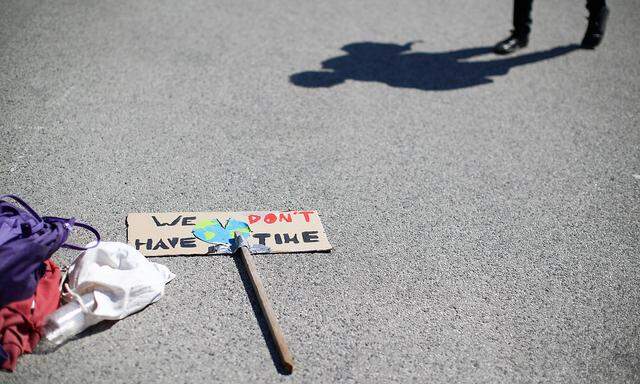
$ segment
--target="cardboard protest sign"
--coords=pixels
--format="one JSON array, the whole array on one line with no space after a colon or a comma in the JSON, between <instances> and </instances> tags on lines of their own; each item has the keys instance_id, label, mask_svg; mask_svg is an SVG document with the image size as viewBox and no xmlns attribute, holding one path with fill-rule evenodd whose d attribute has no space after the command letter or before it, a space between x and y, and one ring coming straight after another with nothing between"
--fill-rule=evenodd
<instances>
[{"instance_id":1,"label":"cardboard protest sign","mask_svg":"<svg viewBox=\"0 0 640 384\"><path fill-rule=\"evenodd\" d=\"M130 213L127 217L127 231L128 243L147 256L226 254L230 253L235 233L241 233L252 246L251 251L255 253L284 253L322 251L328 251L332 248L328 240L317 211L249 211L245 212L187 212L165 213Z\"/></svg>"}]
</instances>

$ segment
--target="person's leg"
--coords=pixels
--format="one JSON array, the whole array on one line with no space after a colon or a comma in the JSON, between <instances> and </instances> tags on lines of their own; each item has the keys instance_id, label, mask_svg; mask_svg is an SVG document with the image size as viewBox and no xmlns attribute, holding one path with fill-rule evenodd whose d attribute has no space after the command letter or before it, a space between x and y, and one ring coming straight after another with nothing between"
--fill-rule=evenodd
<instances>
[{"instance_id":1,"label":"person's leg","mask_svg":"<svg viewBox=\"0 0 640 384\"><path fill-rule=\"evenodd\" d=\"M605 0L587 0L587 4L586 6L589 12L589 19L588 26L581 44L582 47L588 49L593 49L600 44L604 35L607 21L609 13L609 9L607 8Z\"/></svg>"},{"instance_id":2,"label":"person's leg","mask_svg":"<svg viewBox=\"0 0 640 384\"><path fill-rule=\"evenodd\" d=\"M519 49L527 46L528 42L528 37L531 30L531 12L533 0L514 0L513 13L513 29L510 36L506 39L496 44L493 51L498 54L508 54L514 52Z\"/></svg>"},{"instance_id":3,"label":"person's leg","mask_svg":"<svg viewBox=\"0 0 640 384\"><path fill-rule=\"evenodd\" d=\"M514 0L513 19L513 26L514 28L512 32L514 35L524 39L528 39L529 34L531 30L531 13L533 0Z\"/></svg>"},{"instance_id":4,"label":"person's leg","mask_svg":"<svg viewBox=\"0 0 640 384\"><path fill-rule=\"evenodd\" d=\"M596 13L606 6L606 1L604 0L587 0L587 4L586 7L590 14L590 15Z\"/></svg>"}]
</instances>

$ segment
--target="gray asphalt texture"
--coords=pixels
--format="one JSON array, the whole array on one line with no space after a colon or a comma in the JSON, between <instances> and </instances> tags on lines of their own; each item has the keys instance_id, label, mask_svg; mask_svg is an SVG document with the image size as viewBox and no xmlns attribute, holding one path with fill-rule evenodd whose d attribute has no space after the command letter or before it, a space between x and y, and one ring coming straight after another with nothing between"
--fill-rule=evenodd
<instances>
[{"instance_id":1,"label":"gray asphalt texture","mask_svg":"<svg viewBox=\"0 0 640 384\"><path fill-rule=\"evenodd\" d=\"M75 339L53 352L22 356L15 374L0 373L1 383L315 383L640 383L640 263L638 258L640 177L640 9L633 0L610 1L611 17L604 44L595 51L574 50L512 67L494 64L453 71L448 52L488 46L508 35L511 15L511 1L257 1L60 1L4 0L0 9L0 192L20 194L40 213L75 217L97 227L105 240L126 241L125 218L128 212L284 209L318 209L334 249L331 253L256 256L257 265L297 364L291 376L279 374L264 335L234 259L225 256L155 258L178 275L159 302L128 318ZM291 75L321 70L323 61L345 55L344 45L361 42L402 44L418 40L409 53L419 54L419 64L337 59L361 77L328 88L292 83ZM587 23L583 2L536 1L531 43L518 57L579 43ZM68 264L76 253L66 251L55 254L54 261ZM489 53L461 61L489 61L502 59ZM477 84L479 68L489 68L493 75ZM89 241L90 236L77 232L77 241ZM387 84L380 79L400 79L402 84Z\"/></svg>"}]
</instances>

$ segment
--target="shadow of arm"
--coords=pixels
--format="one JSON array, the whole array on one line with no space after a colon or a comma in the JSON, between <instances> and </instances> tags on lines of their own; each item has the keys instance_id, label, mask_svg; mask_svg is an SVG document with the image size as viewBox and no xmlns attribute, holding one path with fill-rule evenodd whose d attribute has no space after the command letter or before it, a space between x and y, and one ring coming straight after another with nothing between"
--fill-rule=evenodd
<instances>
[{"instance_id":1,"label":"shadow of arm","mask_svg":"<svg viewBox=\"0 0 640 384\"><path fill-rule=\"evenodd\" d=\"M298 86L310 88L326 88L343 83L345 79L334 72L324 71L308 71L294 74L289 77L291 83Z\"/></svg>"},{"instance_id":2,"label":"shadow of arm","mask_svg":"<svg viewBox=\"0 0 640 384\"><path fill-rule=\"evenodd\" d=\"M514 57L503 59L490 61L486 62L498 66L504 66L508 68L529 64L558 57L569 53L578 49L579 45L573 44L572 45L562 46L545 51L531 53Z\"/></svg>"},{"instance_id":3,"label":"shadow of arm","mask_svg":"<svg viewBox=\"0 0 640 384\"><path fill-rule=\"evenodd\" d=\"M453 59L464 59L485 54L492 53L492 47L476 47L474 48L470 48L447 52L445 54Z\"/></svg>"}]
</instances>

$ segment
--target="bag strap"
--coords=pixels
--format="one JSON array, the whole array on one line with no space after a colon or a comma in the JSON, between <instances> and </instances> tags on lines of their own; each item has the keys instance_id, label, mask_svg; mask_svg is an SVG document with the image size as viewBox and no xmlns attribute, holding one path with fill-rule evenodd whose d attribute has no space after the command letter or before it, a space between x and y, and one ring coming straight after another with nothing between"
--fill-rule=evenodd
<instances>
[{"instance_id":1,"label":"bag strap","mask_svg":"<svg viewBox=\"0 0 640 384\"><path fill-rule=\"evenodd\" d=\"M75 221L75 218L66 219L64 218L49 216L40 217L26 202L17 196L12 194L0 195L0 200L7 198L13 199L25 209L40 223L48 222L49 223L60 223L68 229L64 237L63 243L61 247L77 250L86 250L95 247L100 241L100 236L97 230L91 226L87 224ZM96 244L90 247L84 247L74 244L64 244L73 226L77 226L85 229L93 233L96 238ZM40 230L40 228L33 228L36 232Z\"/></svg>"},{"instance_id":2,"label":"bag strap","mask_svg":"<svg viewBox=\"0 0 640 384\"><path fill-rule=\"evenodd\" d=\"M96 229L89 225L81 222L76 222L75 218L69 218L69 219L51 216L44 216L43 220L48 223L60 223L68 229L61 247L76 250L85 250L96 247L101 240L100 235ZM89 247L84 247L79 245L73 244L69 244L65 243L69 233L74 226L80 227L85 229L93 233L96 238L96 243Z\"/></svg>"},{"instance_id":3,"label":"bag strap","mask_svg":"<svg viewBox=\"0 0 640 384\"><path fill-rule=\"evenodd\" d=\"M17 196L12 194L3 194L5 195L0 195L0 200L7 198L11 198L17 202L31 214L37 221L41 222L43 221L41 217L23 200Z\"/></svg>"}]
</instances>

